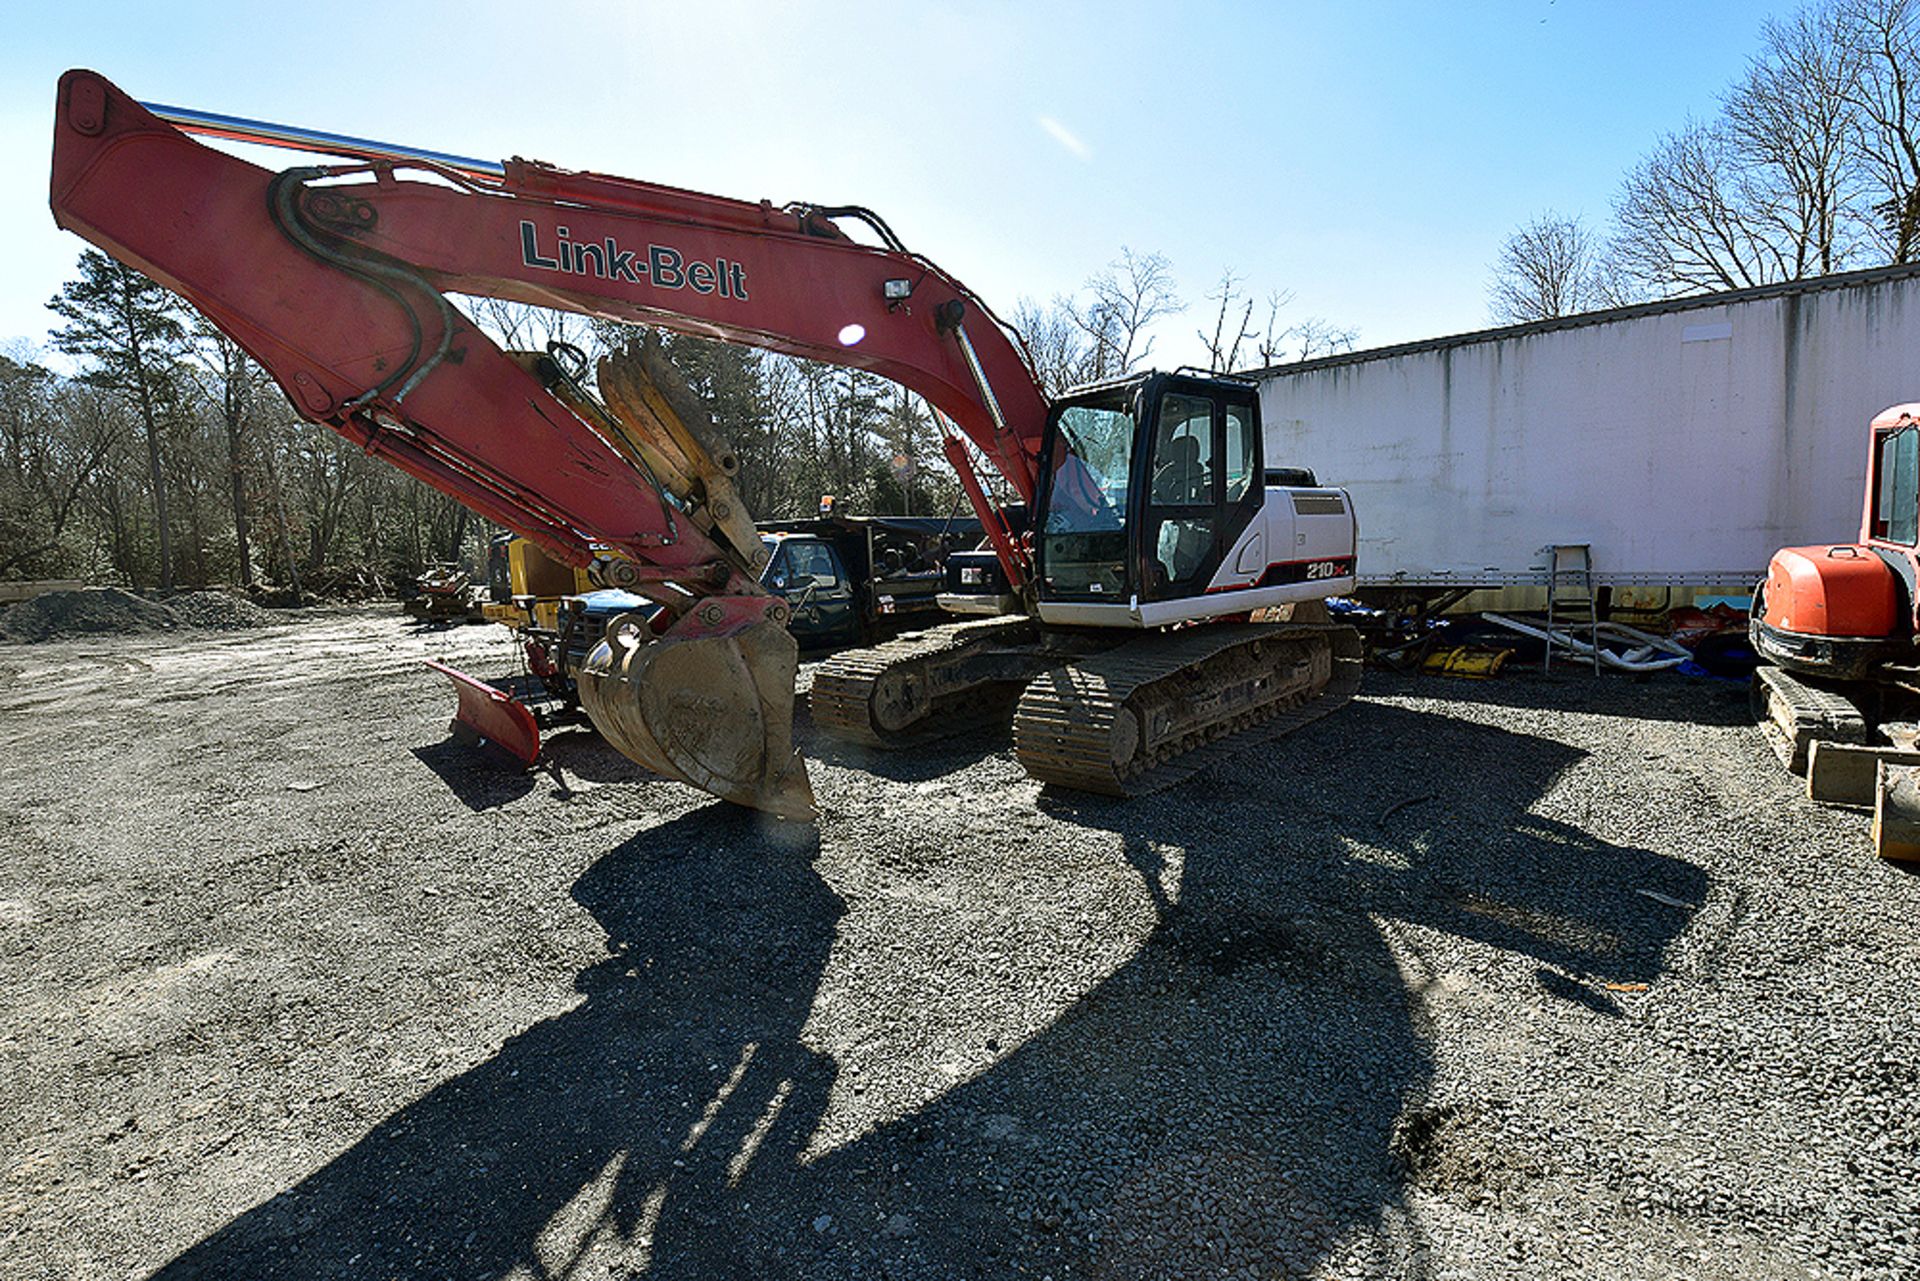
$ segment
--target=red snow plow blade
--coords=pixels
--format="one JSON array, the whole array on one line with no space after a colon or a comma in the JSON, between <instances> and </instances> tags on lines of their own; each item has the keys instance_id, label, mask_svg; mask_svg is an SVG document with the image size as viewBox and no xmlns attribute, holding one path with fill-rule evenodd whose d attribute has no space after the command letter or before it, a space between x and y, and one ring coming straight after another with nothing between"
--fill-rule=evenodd
<instances>
[{"instance_id":1,"label":"red snow plow blade","mask_svg":"<svg viewBox=\"0 0 1920 1281\"><path fill-rule=\"evenodd\" d=\"M506 693L454 668L433 660L425 660L427 666L447 676L453 683L459 701L451 728L457 738L472 738L498 748L527 766L533 765L538 758L540 747L538 726L530 710Z\"/></svg>"}]
</instances>

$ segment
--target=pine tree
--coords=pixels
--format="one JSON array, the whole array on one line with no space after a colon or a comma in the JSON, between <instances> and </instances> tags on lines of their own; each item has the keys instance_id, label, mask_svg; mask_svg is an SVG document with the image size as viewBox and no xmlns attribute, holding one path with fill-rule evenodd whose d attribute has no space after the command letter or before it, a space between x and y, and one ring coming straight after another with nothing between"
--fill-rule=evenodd
<instances>
[{"instance_id":1,"label":"pine tree","mask_svg":"<svg viewBox=\"0 0 1920 1281\"><path fill-rule=\"evenodd\" d=\"M79 278L67 282L47 306L67 322L51 335L56 350L92 361L86 379L128 397L138 409L145 433L150 478L159 542L159 588L164 592L173 588L173 565L165 470L160 430L160 405L172 399L172 381L187 338L179 300L163 287L96 250L86 250L81 257Z\"/></svg>"}]
</instances>

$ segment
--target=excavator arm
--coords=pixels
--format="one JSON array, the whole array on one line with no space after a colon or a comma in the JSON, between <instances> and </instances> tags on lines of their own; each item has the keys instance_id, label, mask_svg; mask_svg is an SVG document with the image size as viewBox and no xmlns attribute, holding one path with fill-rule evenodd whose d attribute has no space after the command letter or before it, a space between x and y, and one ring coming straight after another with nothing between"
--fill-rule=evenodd
<instances>
[{"instance_id":1,"label":"excavator arm","mask_svg":"<svg viewBox=\"0 0 1920 1281\"><path fill-rule=\"evenodd\" d=\"M812 813L811 793L790 741L793 653L782 604L759 589L744 513L723 499L733 460L665 428L677 415L648 412L649 388L604 365L597 395L557 361L510 356L464 318L445 294L480 295L629 321L868 370L921 394L1026 501L1033 497L1047 403L1014 339L962 285L904 247L866 211L736 201L516 159L489 167L369 152L355 163L272 172L201 144L91 71L73 70L60 80L50 198L57 222L180 294L244 347L284 389L293 408L574 565L601 564L608 582L641 590L668 605L668 618L614 628L581 692L595 724L636 761L732 799L796 817ZM1013 582L1024 581L1028 566L953 436L946 448ZM848 216L866 220L886 244L859 244L838 226Z\"/></svg>"}]
</instances>

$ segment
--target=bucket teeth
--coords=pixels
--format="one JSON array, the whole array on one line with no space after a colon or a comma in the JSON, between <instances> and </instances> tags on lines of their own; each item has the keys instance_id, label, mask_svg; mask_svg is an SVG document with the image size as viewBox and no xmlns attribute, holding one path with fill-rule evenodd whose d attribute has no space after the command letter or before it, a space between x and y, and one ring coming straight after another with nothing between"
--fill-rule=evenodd
<instances>
[{"instance_id":1,"label":"bucket teeth","mask_svg":"<svg viewBox=\"0 0 1920 1281\"><path fill-rule=\"evenodd\" d=\"M614 620L576 675L580 700L594 726L618 751L653 771L738 803L789 819L811 820L816 811L805 764L792 746L793 691L798 646L783 626L759 621L729 635L650 640L644 624L624 617Z\"/></svg>"}]
</instances>

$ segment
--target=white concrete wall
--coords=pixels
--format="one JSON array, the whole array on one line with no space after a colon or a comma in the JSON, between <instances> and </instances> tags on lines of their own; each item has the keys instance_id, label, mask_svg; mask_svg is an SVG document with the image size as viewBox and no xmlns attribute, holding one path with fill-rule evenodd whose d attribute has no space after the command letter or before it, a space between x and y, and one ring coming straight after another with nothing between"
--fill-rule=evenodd
<instances>
[{"instance_id":1,"label":"white concrete wall","mask_svg":"<svg viewBox=\"0 0 1920 1281\"><path fill-rule=\"evenodd\" d=\"M1265 376L1261 395L1268 465L1307 465L1327 484L1348 487L1358 508L1362 583L1391 579L1500 583L1537 579L1545 544L1591 542L1600 581L1719 582L1755 580L1776 547L1857 537L1866 466L1868 421L1891 403L1920 400L1920 279L1909 277L1703 307Z\"/></svg>"}]
</instances>

